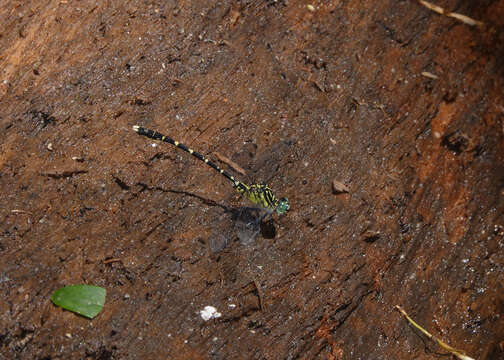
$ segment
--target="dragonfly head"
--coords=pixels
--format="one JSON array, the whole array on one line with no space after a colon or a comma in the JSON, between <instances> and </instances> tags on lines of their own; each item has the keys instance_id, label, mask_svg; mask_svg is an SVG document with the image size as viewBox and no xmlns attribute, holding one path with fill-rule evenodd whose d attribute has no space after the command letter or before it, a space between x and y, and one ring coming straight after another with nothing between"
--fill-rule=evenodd
<instances>
[{"instance_id":1,"label":"dragonfly head","mask_svg":"<svg viewBox=\"0 0 504 360\"><path fill-rule=\"evenodd\" d=\"M282 197L279 201L277 206L276 208L276 212L280 215L284 214L290 207L289 201L286 197Z\"/></svg>"}]
</instances>

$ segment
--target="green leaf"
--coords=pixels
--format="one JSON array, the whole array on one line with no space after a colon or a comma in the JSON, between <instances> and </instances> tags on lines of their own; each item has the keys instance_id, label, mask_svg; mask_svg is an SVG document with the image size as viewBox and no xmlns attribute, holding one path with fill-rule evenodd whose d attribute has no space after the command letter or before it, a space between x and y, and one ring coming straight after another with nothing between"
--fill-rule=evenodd
<instances>
[{"instance_id":1,"label":"green leaf","mask_svg":"<svg viewBox=\"0 0 504 360\"><path fill-rule=\"evenodd\" d=\"M105 303L106 291L104 288L91 285L71 285L59 289L55 291L51 298L53 303L58 306L81 315L92 319L101 311Z\"/></svg>"}]
</instances>

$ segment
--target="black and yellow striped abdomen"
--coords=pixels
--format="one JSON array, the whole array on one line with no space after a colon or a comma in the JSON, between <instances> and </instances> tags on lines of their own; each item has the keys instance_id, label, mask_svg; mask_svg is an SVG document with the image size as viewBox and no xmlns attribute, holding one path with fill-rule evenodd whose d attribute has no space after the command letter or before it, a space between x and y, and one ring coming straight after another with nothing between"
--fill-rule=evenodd
<instances>
[{"instance_id":1,"label":"black and yellow striped abdomen","mask_svg":"<svg viewBox=\"0 0 504 360\"><path fill-rule=\"evenodd\" d=\"M158 132L135 125L132 129L139 134L155 140L157 140L169 143L189 153L198 159L204 162L233 183L233 187L241 194L245 196L250 201L256 205L265 209L271 212L275 211L280 214L285 213L289 208L289 203L287 198L277 199L272 191L268 186L258 184L248 185L235 179L232 175L222 169L216 164L199 153L179 142L169 137Z\"/></svg>"},{"instance_id":2,"label":"black and yellow striped abdomen","mask_svg":"<svg viewBox=\"0 0 504 360\"><path fill-rule=\"evenodd\" d=\"M204 156L183 144L167 136L153 130L147 129L137 125L132 128L140 135L142 135L152 139L161 141L169 143L189 153L198 159L204 162L211 167L231 181L233 182L234 186L237 186L239 182L235 180L233 176L205 157Z\"/></svg>"}]
</instances>

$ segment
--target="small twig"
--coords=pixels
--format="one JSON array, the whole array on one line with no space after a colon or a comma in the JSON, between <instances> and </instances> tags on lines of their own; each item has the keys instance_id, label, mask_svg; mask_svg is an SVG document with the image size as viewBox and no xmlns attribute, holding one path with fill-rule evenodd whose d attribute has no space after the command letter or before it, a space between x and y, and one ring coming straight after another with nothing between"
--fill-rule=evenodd
<instances>
[{"instance_id":1,"label":"small twig","mask_svg":"<svg viewBox=\"0 0 504 360\"><path fill-rule=\"evenodd\" d=\"M18 209L14 209L10 211L12 212L10 213L21 214L34 215L31 212L23 210Z\"/></svg>"},{"instance_id":2,"label":"small twig","mask_svg":"<svg viewBox=\"0 0 504 360\"><path fill-rule=\"evenodd\" d=\"M258 285L256 280L253 280L254 285L257 291L258 298L259 302L259 308L262 312L264 310L263 307L262 291Z\"/></svg>"},{"instance_id":3,"label":"small twig","mask_svg":"<svg viewBox=\"0 0 504 360\"><path fill-rule=\"evenodd\" d=\"M427 1L422 0L418 0L419 3L430 10L431 10L439 14L454 18L468 25L473 26L477 26L481 28L485 27L485 23L473 19L467 16L457 13L449 12L447 11L443 8Z\"/></svg>"},{"instance_id":4,"label":"small twig","mask_svg":"<svg viewBox=\"0 0 504 360\"><path fill-rule=\"evenodd\" d=\"M231 160L223 155L217 152L214 152L215 156L221 161L229 166L234 170L244 176L246 176L246 174L245 170L236 163Z\"/></svg>"},{"instance_id":5,"label":"small twig","mask_svg":"<svg viewBox=\"0 0 504 360\"><path fill-rule=\"evenodd\" d=\"M107 259L102 262L105 264L107 264L115 262L121 262L123 261L119 258L110 258L112 259Z\"/></svg>"},{"instance_id":6,"label":"small twig","mask_svg":"<svg viewBox=\"0 0 504 360\"><path fill-rule=\"evenodd\" d=\"M436 75L432 73L427 71L423 71L422 73L421 71L421 75L428 78L435 79L436 79L440 78Z\"/></svg>"},{"instance_id":7,"label":"small twig","mask_svg":"<svg viewBox=\"0 0 504 360\"><path fill-rule=\"evenodd\" d=\"M466 355L464 351L455 349L434 336L427 331L418 324L412 319L409 316L399 305L395 305L396 309L410 322L410 324L420 331L431 340L438 343L444 350L448 351L459 359L464 360L474 360L474 359Z\"/></svg>"}]
</instances>

